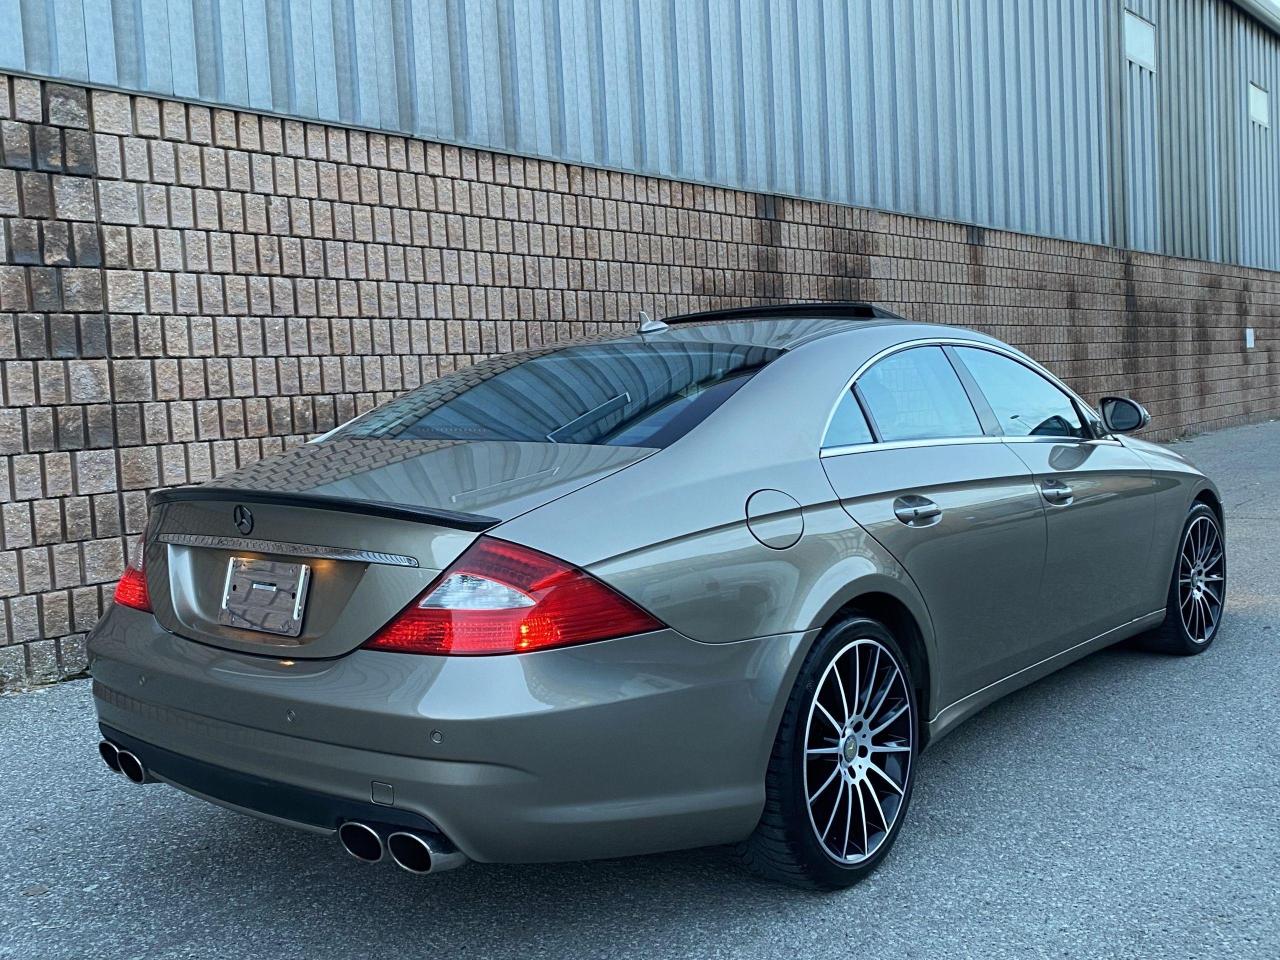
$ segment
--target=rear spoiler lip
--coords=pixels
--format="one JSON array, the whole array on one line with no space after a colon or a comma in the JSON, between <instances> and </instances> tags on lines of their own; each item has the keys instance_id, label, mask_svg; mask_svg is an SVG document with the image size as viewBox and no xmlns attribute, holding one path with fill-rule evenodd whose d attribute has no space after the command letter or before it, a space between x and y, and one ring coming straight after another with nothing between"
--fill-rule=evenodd
<instances>
[{"instance_id":1,"label":"rear spoiler lip","mask_svg":"<svg viewBox=\"0 0 1280 960\"><path fill-rule=\"evenodd\" d=\"M213 500L320 509L397 519L475 532L483 532L503 522L496 518L435 508L411 506L380 501L356 499L314 494L258 490L250 488L207 486L185 486L154 491L148 499L152 506L169 503Z\"/></svg>"}]
</instances>

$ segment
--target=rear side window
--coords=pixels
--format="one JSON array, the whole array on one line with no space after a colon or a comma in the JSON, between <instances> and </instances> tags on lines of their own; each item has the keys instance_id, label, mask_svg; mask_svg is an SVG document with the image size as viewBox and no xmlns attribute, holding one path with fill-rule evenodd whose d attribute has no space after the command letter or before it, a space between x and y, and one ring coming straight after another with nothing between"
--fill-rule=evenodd
<instances>
[{"instance_id":1,"label":"rear side window","mask_svg":"<svg viewBox=\"0 0 1280 960\"><path fill-rule=\"evenodd\" d=\"M957 348L956 353L973 377L996 417L1005 435L1013 437L1037 436L1088 439L1089 435L1081 421L1078 409L1069 396L1040 374L1021 363L991 351L971 348Z\"/></svg>"},{"instance_id":2,"label":"rear side window","mask_svg":"<svg viewBox=\"0 0 1280 960\"><path fill-rule=\"evenodd\" d=\"M824 449L872 442L873 438L865 417L852 390L846 390L834 411L823 444Z\"/></svg>"},{"instance_id":3,"label":"rear side window","mask_svg":"<svg viewBox=\"0 0 1280 960\"><path fill-rule=\"evenodd\" d=\"M972 405L953 367L940 347L918 347L893 354L873 366L860 377L857 388L881 440L885 442L975 436L981 436L983 431Z\"/></svg>"},{"instance_id":4,"label":"rear side window","mask_svg":"<svg viewBox=\"0 0 1280 960\"><path fill-rule=\"evenodd\" d=\"M752 345L698 341L656 343L623 341L527 351L493 358L444 376L404 395L342 428L333 437L377 437L415 439L506 441L648 447L665 447L697 425L781 351Z\"/></svg>"}]
</instances>

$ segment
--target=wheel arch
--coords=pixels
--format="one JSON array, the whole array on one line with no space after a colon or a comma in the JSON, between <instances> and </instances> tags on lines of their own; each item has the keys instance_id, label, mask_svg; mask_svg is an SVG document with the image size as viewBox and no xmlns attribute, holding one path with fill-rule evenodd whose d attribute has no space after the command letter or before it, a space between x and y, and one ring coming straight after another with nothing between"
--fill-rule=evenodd
<instances>
[{"instance_id":1,"label":"wheel arch","mask_svg":"<svg viewBox=\"0 0 1280 960\"><path fill-rule=\"evenodd\" d=\"M1197 492L1192 501L1192 507L1199 503L1208 506L1214 513L1218 520L1220 526L1226 524L1221 499L1215 490L1208 486L1204 486Z\"/></svg>"},{"instance_id":2,"label":"wheel arch","mask_svg":"<svg viewBox=\"0 0 1280 960\"><path fill-rule=\"evenodd\" d=\"M828 617L824 627L851 615L862 615L883 623L903 647L913 679L917 697L917 733L921 749L927 745L929 724L934 697L932 660L924 628L916 614L902 598L884 590L869 587L849 598Z\"/></svg>"}]
</instances>

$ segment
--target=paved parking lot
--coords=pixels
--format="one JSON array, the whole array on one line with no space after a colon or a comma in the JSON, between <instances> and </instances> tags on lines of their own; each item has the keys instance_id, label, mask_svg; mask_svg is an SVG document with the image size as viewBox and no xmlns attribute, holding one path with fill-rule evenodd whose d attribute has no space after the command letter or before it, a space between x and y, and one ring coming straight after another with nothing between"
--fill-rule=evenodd
<instances>
[{"instance_id":1,"label":"paved parking lot","mask_svg":"<svg viewBox=\"0 0 1280 960\"><path fill-rule=\"evenodd\" d=\"M1219 432L1179 445L1220 481L1227 503L1231 577L1228 616L1214 649L1204 657L1175 661L1122 648L1104 651L989 708L924 756L907 828L883 870L857 889L833 895L806 894L762 883L738 872L715 850L588 864L470 868L429 878L357 864L333 842L243 818L161 786L138 788L106 772L97 758L88 684L78 682L0 699L0 958L146 958L517 957L1133 957L1280 957L1280 546L1280 422Z\"/></svg>"}]
</instances>

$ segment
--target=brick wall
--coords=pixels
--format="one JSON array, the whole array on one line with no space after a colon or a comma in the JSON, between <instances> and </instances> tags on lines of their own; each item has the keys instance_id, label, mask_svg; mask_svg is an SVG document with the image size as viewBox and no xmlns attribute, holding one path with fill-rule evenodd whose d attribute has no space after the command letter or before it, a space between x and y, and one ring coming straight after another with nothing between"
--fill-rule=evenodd
<instances>
[{"instance_id":1,"label":"brick wall","mask_svg":"<svg viewBox=\"0 0 1280 960\"><path fill-rule=\"evenodd\" d=\"M161 485L203 481L285 448L407 388L483 356L569 336L629 327L640 308L654 314L771 299L871 299L914 317L976 326L1030 351L1088 396L1129 391L1150 406L1159 438L1280 414L1280 360L1277 327L1280 275L521 158L270 117L0 76L0 577L0 684L51 679L83 670L83 636L99 614L145 515L145 492ZM1246 324L1257 328L1257 349L1242 349Z\"/></svg>"}]
</instances>

